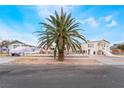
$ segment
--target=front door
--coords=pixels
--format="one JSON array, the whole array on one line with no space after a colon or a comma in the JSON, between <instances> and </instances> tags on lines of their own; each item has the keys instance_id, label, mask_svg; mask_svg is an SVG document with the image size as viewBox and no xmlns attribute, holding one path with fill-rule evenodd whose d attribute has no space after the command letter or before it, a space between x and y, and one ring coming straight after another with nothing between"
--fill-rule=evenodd
<instances>
[{"instance_id":1,"label":"front door","mask_svg":"<svg viewBox=\"0 0 124 93\"><path fill-rule=\"evenodd\" d=\"M90 55L90 49L88 49L88 55Z\"/></svg>"}]
</instances>

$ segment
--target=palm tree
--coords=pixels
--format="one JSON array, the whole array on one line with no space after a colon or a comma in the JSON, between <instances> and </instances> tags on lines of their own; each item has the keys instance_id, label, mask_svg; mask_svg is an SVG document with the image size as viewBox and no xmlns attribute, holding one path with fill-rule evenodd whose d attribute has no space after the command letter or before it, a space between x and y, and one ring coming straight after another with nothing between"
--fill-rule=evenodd
<instances>
[{"instance_id":1,"label":"palm tree","mask_svg":"<svg viewBox=\"0 0 124 93\"><path fill-rule=\"evenodd\" d=\"M68 52L70 49L74 52L78 51L80 50L81 52L81 46L78 40L79 39L80 39L86 42L86 41L85 37L80 34L79 33L78 31L82 29L79 29L79 23L77 22L76 21L74 17L73 19L71 13L67 14L67 13L63 11L63 8L61 8L61 13L59 14L56 10L54 15L50 15L49 18L46 18L47 22L45 23L40 23L40 24L43 28L45 30L41 31L37 31L39 37L38 41L39 39L38 43L40 47L47 48L47 49L55 43L54 54L55 56L53 57L56 57L56 53L58 53L58 59L59 61L63 61L64 59L64 50L66 49Z\"/></svg>"}]
</instances>

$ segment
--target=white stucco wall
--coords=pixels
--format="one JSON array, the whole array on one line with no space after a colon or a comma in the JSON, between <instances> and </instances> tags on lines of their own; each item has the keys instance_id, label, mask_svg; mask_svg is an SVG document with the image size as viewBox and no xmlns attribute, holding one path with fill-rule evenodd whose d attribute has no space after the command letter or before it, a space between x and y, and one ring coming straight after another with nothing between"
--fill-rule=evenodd
<instances>
[{"instance_id":1,"label":"white stucco wall","mask_svg":"<svg viewBox=\"0 0 124 93\"><path fill-rule=\"evenodd\" d=\"M82 45L82 50L84 50L87 51L87 53L86 53L87 55L97 55L98 53L97 53L99 51L105 52L104 55L106 52L110 52L110 43L106 41L103 40L97 41L96 42L89 42ZM88 54L88 49L91 52ZM96 53L94 54L94 52ZM89 45L91 45L89 46ZM90 47L91 46L91 47Z\"/></svg>"},{"instance_id":2,"label":"white stucco wall","mask_svg":"<svg viewBox=\"0 0 124 93\"><path fill-rule=\"evenodd\" d=\"M7 47L11 50L12 49L15 49L17 47L24 46L24 44L16 42L16 43L11 44ZM16 47L15 48L15 46L16 46Z\"/></svg>"}]
</instances>

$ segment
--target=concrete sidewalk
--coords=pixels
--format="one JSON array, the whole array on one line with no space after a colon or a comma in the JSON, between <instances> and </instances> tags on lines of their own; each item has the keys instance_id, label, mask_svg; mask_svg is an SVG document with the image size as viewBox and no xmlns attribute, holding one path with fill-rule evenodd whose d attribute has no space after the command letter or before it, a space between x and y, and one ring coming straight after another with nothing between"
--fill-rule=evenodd
<instances>
[{"instance_id":1,"label":"concrete sidewalk","mask_svg":"<svg viewBox=\"0 0 124 93\"><path fill-rule=\"evenodd\" d=\"M124 64L124 58L114 57L105 57L101 56L103 57L97 57L93 58L95 59L104 65L124 65ZM119 59L123 60L123 62L117 61L119 60L121 60Z\"/></svg>"},{"instance_id":2,"label":"concrete sidewalk","mask_svg":"<svg viewBox=\"0 0 124 93\"><path fill-rule=\"evenodd\" d=\"M0 64L9 63L11 61L13 61L17 58L11 57L0 57Z\"/></svg>"}]
</instances>

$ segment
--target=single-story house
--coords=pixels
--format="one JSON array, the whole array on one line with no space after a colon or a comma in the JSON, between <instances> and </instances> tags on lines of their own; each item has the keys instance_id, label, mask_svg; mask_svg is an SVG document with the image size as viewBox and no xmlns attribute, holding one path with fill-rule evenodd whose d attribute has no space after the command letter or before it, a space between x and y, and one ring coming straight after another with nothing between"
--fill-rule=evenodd
<instances>
[{"instance_id":1,"label":"single-story house","mask_svg":"<svg viewBox=\"0 0 124 93\"><path fill-rule=\"evenodd\" d=\"M29 47L31 52L32 52L36 50L38 48L35 46L33 46L22 42L17 40L13 40L15 41L8 41L10 42L6 44L6 46L1 47L0 50L1 52L8 53L12 50L19 48L17 49L21 48L20 49L23 47L24 48L28 48L29 50Z\"/></svg>"}]
</instances>

